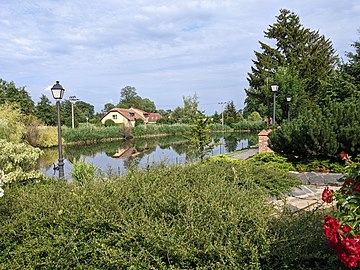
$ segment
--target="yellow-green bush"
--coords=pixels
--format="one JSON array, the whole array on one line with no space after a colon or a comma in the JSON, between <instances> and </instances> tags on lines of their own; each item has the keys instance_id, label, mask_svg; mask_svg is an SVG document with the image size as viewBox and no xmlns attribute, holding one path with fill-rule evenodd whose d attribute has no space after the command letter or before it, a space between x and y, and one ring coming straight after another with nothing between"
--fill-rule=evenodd
<instances>
[{"instance_id":1,"label":"yellow-green bush","mask_svg":"<svg viewBox=\"0 0 360 270\"><path fill-rule=\"evenodd\" d=\"M11 105L3 104L5 105L0 105L0 139L3 139L7 141L12 142L19 143L25 131L25 129L24 125L22 121L21 114L19 109Z\"/></svg>"},{"instance_id":2,"label":"yellow-green bush","mask_svg":"<svg viewBox=\"0 0 360 270\"><path fill-rule=\"evenodd\" d=\"M39 126L41 127L37 127L39 136L38 137L37 145L40 147L48 147L57 146L58 144L58 138L57 127L45 126Z\"/></svg>"}]
</instances>

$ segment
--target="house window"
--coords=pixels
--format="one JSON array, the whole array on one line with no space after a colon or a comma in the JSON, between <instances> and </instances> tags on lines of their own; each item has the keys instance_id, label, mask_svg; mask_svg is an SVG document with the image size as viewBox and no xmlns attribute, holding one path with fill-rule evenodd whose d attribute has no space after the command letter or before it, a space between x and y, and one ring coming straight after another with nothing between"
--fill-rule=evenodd
<instances>
[{"instance_id":1,"label":"house window","mask_svg":"<svg viewBox=\"0 0 360 270\"><path fill-rule=\"evenodd\" d=\"M115 120L117 119L117 115L112 115L112 119Z\"/></svg>"}]
</instances>

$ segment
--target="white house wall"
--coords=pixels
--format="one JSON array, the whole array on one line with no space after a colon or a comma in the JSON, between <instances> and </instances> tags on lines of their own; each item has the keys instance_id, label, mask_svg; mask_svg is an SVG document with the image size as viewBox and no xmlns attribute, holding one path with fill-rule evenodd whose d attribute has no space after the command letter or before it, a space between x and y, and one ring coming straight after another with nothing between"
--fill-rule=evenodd
<instances>
[{"instance_id":1,"label":"white house wall","mask_svg":"<svg viewBox=\"0 0 360 270\"><path fill-rule=\"evenodd\" d=\"M106 120L110 119L111 120L115 122L113 123L119 124L123 123L125 127L134 127L135 125L135 121L130 121L122 115L120 113L116 112L109 112L106 116L105 115L101 121L104 125L106 121ZM113 118L115 117L116 119Z\"/></svg>"}]
</instances>

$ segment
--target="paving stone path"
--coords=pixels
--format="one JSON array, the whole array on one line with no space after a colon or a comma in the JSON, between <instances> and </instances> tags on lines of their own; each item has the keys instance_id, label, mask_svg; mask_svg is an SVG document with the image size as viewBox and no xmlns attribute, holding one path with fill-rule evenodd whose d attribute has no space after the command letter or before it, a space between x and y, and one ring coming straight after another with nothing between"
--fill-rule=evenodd
<instances>
[{"instance_id":1,"label":"paving stone path","mask_svg":"<svg viewBox=\"0 0 360 270\"><path fill-rule=\"evenodd\" d=\"M273 199L270 200L273 204L280 207L287 206L289 210L293 211L306 210L311 210L318 207L327 206L327 205L323 203L321 196L325 186L331 186L331 189L335 190L341 187L338 181L343 175L339 173L330 173L308 172L289 172L300 179L303 184L301 186L294 188L291 192L286 195L284 199L279 200ZM235 155L231 158L242 159L248 159L257 154L259 149L250 149L247 151Z\"/></svg>"}]
</instances>

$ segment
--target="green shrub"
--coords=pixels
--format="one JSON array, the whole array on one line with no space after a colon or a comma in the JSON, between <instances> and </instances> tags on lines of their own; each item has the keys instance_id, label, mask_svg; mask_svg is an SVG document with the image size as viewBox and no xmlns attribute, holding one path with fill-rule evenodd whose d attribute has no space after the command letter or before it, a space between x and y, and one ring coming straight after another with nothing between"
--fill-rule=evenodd
<instances>
[{"instance_id":1,"label":"green shrub","mask_svg":"<svg viewBox=\"0 0 360 270\"><path fill-rule=\"evenodd\" d=\"M141 118L137 118L136 120L135 118L135 126L144 125L145 124L143 120Z\"/></svg>"},{"instance_id":2,"label":"green shrub","mask_svg":"<svg viewBox=\"0 0 360 270\"><path fill-rule=\"evenodd\" d=\"M274 153L260 153L249 159L249 161L254 163L257 164L262 164L266 163L267 164L275 167L282 170L283 171L294 171L295 169L291 162L285 157L282 156Z\"/></svg>"},{"instance_id":3,"label":"green shrub","mask_svg":"<svg viewBox=\"0 0 360 270\"><path fill-rule=\"evenodd\" d=\"M45 126L41 127L37 127L39 136L38 135L37 146L42 147L48 147L57 146L58 144L58 131L57 127Z\"/></svg>"},{"instance_id":4,"label":"green shrub","mask_svg":"<svg viewBox=\"0 0 360 270\"><path fill-rule=\"evenodd\" d=\"M266 202L271 189L267 188L267 180L271 182L275 190L283 190L283 182L290 184L292 179L280 172L261 166L243 166L243 162L210 161L202 164L197 163L184 166L165 167L161 165L143 170L131 169L127 175L102 181L88 181L82 185L60 181L44 181L37 185L17 186L4 194L0 201L0 269L80 269L233 269L261 269L268 255L273 253L270 249L277 234L276 230L269 235L270 224L275 217L273 208ZM285 235L277 244L277 249L281 243L287 244ZM275 188L276 182L281 188Z\"/></svg>"},{"instance_id":5,"label":"green shrub","mask_svg":"<svg viewBox=\"0 0 360 270\"><path fill-rule=\"evenodd\" d=\"M105 126L106 127L115 126L115 122L111 119L107 119L104 124Z\"/></svg>"},{"instance_id":6,"label":"green shrub","mask_svg":"<svg viewBox=\"0 0 360 270\"><path fill-rule=\"evenodd\" d=\"M323 209L312 212L301 211L295 214L286 211L281 213L269 223L269 235L272 239L270 246L270 252L262 264L262 269L271 269L275 270L280 269L319 269L317 270L327 269L332 270L343 269L341 262L337 259L335 254L328 244L323 232L323 220L326 213Z\"/></svg>"},{"instance_id":7,"label":"green shrub","mask_svg":"<svg viewBox=\"0 0 360 270\"><path fill-rule=\"evenodd\" d=\"M42 152L40 149L32 147L26 144L22 143L16 144L0 139L0 168L7 176L5 183L20 182L24 182L32 180L36 180L44 175L39 171L35 170L37 161Z\"/></svg>"},{"instance_id":8,"label":"green shrub","mask_svg":"<svg viewBox=\"0 0 360 270\"><path fill-rule=\"evenodd\" d=\"M87 163L83 160L77 160L79 161L74 160L72 164L73 164L73 169L71 173L72 180L79 184L84 184L89 181L93 181L95 179L95 175L98 169L92 164L88 163Z\"/></svg>"},{"instance_id":9,"label":"green shrub","mask_svg":"<svg viewBox=\"0 0 360 270\"><path fill-rule=\"evenodd\" d=\"M3 104L4 105L0 105L0 139L3 139L11 142L18 143L22 140L21 139L25 132L25 127L22 121L22 116L19 109L11 105Z\"/></svg>"},{"instance_id":10,"label":"green shrub","mask_svg":"<svg viewBox=\"0 0 360 270\"><path fill-rule=\"evenodd\" d=\"M275 129L269 134L270 142L270 147L275 151L280 153L289 154L301 157L332 157L337 155L343 151L355 157L360 154L360 115L359 111L360 105L360 100L350 100L342 102L334 102L329 104L328 107L323 108L317 107L309 109L300 114L298 118Z\"/></svg>"}]
</instances>

